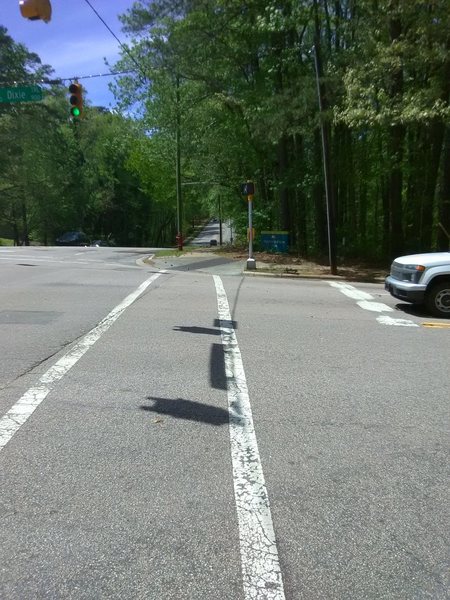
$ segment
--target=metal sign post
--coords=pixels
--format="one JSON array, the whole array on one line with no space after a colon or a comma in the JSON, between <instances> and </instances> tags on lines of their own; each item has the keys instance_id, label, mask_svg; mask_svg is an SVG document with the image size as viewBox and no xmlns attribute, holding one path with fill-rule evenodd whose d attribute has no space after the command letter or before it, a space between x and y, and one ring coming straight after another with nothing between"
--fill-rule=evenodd
<instances>
[{"instance_id":1,"label":"metal sign post","mask_svg":"<svg viewBox=\"0 0 450 600\"><path fill-rule=\"evenodd\" d=\"M246 265L247 270L256 270L256 262L253 256L253 225L252 208L254 192L254 183L250 181L245 182L247 183L241 185L242 193L247 196L248 204L248 227L249 249L249 254Z\"/></svg>"},{"instance_id":2,"label":"metal sign post","mask_svg":"<svg viewBox=\"0 0 450 600\"><path fill-rule=\"evenodd\" d=\"M256 262L253 256L253 232L252 211L253 197L254 196L250 195L247 197L248 201L248 211L249 233L249 256L247 260L246 266L247 270L256 270Z\"/></svg>"}]
</instances>

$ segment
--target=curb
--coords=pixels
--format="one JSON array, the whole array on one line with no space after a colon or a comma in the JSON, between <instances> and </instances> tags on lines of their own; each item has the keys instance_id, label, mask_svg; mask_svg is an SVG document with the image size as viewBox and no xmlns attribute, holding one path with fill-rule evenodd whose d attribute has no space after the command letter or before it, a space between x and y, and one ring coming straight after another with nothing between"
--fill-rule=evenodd
<instances>
[{"instance_id":1,"label":"curb","mask_svg":"<svg viewBox=\"0 0 450 600\"><path fill-rule=\"evenodd\" d=\"M276 278L309 279L324 279L343 280L347 279L345 277L337 275L322 275L294 273L275 273L268 271L263 271L259 270L253 271L244 270L243 274L247 276L258 276Z\"/></svg>"},{"instance_id":2,"label":"curb","mask_svg":"<svg viewBox=\"0 0 450 600\"><path fill-rule=\"evenodd\" d=\"M294 273L276 272L262 269L250 270L245 269L241 272L243 276L256 277L280 278L289 279L300 279L323 280L350 281L368 283L384 283L384 277L378 277L371 279L353 279L342 275L322 274L298 273ZM155 256L155 254L151 254L145 257L137 259L136 264L143 267L147 267L150 266L150 262Z\"/></svg>"},{"instance_id":3,"label":"curb","mask_svg":"<svg viewBox=\"0 0 450 600\"><path fill-rule=\"evenodd\" d=\"M351 279L345 276L328 274L321 275L317 274L287 273L275 273L268 271L259 271L261 270L252 271L244 270L243 274L247 276L257 276L277 278L306 279L326 280L355 281L367 283L384 283L384 278L374 278L369 280L361 279Z\"/></svg>"},{"instance_id":4,"label":"curb","mask_svg":"<svg viewBox=\"0 0 450 600\"><path fill-rule=\"evenodd\" d=\"M148 267L149 265L149 260L150 262L155 255L153 254L151 254L143 258L139 258L135 261L137 265L143 267Z\"/></svg>"}]
</instances>

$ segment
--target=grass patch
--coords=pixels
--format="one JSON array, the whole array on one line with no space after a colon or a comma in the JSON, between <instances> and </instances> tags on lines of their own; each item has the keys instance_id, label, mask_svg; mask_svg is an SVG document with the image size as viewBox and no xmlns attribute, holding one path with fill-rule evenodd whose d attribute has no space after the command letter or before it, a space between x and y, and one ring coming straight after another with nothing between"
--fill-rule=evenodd
<instances>
[{"instance_id":1,"label":"grass patch","mask_svg":"<svg viewBox=\"0 0 450 600\"><path fill-rule=\"evenodd\" d=\"M13 246L14 242L12 239L2 238L0 238L0 246Z\"/></svg>"},{"instance_id":2,"label":"grass patch","mask_svg":"<svg viewBox=\"0 0 450 600\"><path fill-rule=\"evenodd\" d=\"M157 250L154 254L155 257L159 257L172 256L177 257L185 255L187 253L201 251L201 248L194 246L184 246L182 251L178 250L177 248L169 249Z\"/></svg>"}]
</instances>

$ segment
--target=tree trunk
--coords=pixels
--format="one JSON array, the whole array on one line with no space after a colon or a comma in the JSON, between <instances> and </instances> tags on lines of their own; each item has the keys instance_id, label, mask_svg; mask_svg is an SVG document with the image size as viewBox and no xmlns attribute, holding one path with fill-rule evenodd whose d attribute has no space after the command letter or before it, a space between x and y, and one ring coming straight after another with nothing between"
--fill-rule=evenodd
<instances>
[{"instance_id":1,"label":"tree trunk","mask_svg":"<svg viewBox=\"0 0 450 600\"><path fill-rule=\"evenodd\" d=\"M389 251L392 257L401 253L404 245L403 230L402 196L403 180L403 173L402 169L404 146L405 128L402 124L396 123L389 129L388 156L390 163L390 170L388 178L388 194L390 221L390 236ZM403 91L403 69L401 65L397 67L394 67L391 73L391 85L390 96L397 103L401 102ZM396 43L402 34L402 24L400 18L396 13L398 6L398 0L391 1L392 15L389 22L389 31L392 44Z\"/></svg>"},{"instance_id":2,"label":"tree trunk","mask_svg":"<svg viewBox=\"0 0 450 600\"><path fill-rule=\"evenodd\" d=\"M291 227L291 218L289 200L289 193L286 182L289 158L287 137L283 135L278 144L278 177L281 182L280 197L280 221L281 229L289 231ZM295 240L291 239L290 242L294 244Z\"/></svg>"},{"instance_id":3,"label":"tree trunk","mask_svg":"<svg viewBox=\"0 0 450 600\"><path fill-rule=\"evenodd\" d=\"M324 200L324 189L323 182L319 175L323 169L323 159L320 133L317 129L314 134L314 152L316 180L313 187L314 219L315 231L316 251L323 256L327 255L327 221Z\"/></svg>"},{"instance_id":4,"label":"tree trunk","mask_svg":"<svg viewBox=\"0 0 450 600\"><path fill-rule=\"evenodd\" d=\"M444 251L450 249L450 240L447 235L450 235L450 127L446 127L442 160L442 179L438 201L438 211L439 219L437 235L437 249Z\"/></svg>"},{"instance_id":5,"label":"tree trunk","mask_svg":"<svg viewBox=\"0 0 450 600\"><path fill-rule=\"evenodd\" d=\"M27 209L25 200L22 200L21 206L22 216L22 241L23 245L28 246L30 245L28 225Z\"/></svg>"},{"instance_id":6,"label":"tree trunk","mask_svg":"<svg viewBox=\"0 0 450 600\"><path fill-rule=\"evenodd\" d=\"M390 221L390 240L389 249L391 257L400 254L403 250L404 245L403 228L402 194L403 182L402 162L403 158L403 145L405 133L405 128L401 125L395 125L391 129L389 144L389 157L391 161L391 167L388 179L388 197Z\"/></svg>"},{"instance_id":7,"label":"tree trunk","mask_svg":"<svg viewBox=\"0 0 450 600\"><path fill-rule=\"evenodd\" d=\"M297 239L297 247L299 255L306 257L308 254L308 236L306 202L306 199L302 185L296 187L295 194L295 199L296 215L295 215ZM301 169L301 173L297 173L297 179L299 182L303 180L305 175L303 167L305 163L304 148L303 137L297 134L294 138L294 145L297 169Z\"/></svg>"}]
</instances>

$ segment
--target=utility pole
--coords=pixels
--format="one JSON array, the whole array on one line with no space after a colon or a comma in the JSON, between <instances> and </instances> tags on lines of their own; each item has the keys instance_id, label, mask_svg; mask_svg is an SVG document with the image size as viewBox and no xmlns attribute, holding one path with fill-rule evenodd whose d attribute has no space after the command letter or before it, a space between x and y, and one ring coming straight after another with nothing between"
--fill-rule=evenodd
<instances>
[{"instance_id":1,"label":"utility pole","mask_svg":"<svg viewBox=\"0 0 450 600\"><path fill-rule=\"evenodd\" d=\"M319 36L320 32L317 5L317 0L314 0L315 20L315 32L313 52L314 54L314 63L318 98L320 123L322 143L324 177L327 215L328 243L330 270L332 275L337 275L335 208L334 196L331 173L330 148L329 131L323 120L323 101L322 86L320 82L323 72L320 54L320 40Z\"/></svg>"},{"instance_id":2,"label":"utility pole","mask_svg":"<svg viewBox=\"0 0 450 600\"><path fill-rule=\"evenodd\" d=\"M179 88L180 80L178 73L176 76L176 187L177 209L177 234L176 238L177 240L178 250L183 250L183 240L182 223L183 225L182 216L182 196L181 173L181 152L180 143L181 139L180 108L180 92Z\"/></svg>"}]
</instances>

